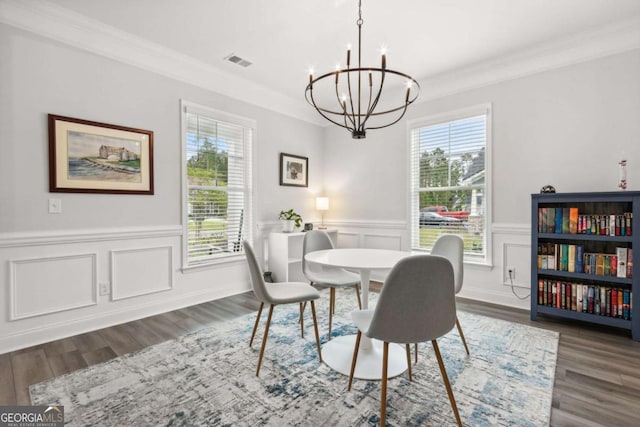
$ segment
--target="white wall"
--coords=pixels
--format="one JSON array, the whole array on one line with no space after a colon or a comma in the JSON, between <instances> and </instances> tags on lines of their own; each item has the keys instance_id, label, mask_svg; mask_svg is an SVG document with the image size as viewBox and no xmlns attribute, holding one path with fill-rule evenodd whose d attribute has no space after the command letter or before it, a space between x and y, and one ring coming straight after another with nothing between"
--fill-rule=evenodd
<instances>
[{"instance_id":1,"label":"white wall","mask_svg":"<svg viewBox=\"0 0 640 427\"><path fill-rule=\"evenodd\" d=\"M505 284L504 268L508 265L516 267L516 292L527 295L530 278L530 196L546 184L553 184L559 192L590 191L616 191L618 176L618 161L624 157L628 160L629 190L640 190L640 49L628 52L552 70L421 103L410 107L406 121L491 102L493 119L492 172L492 210L493 264L492 268L467 266L462 296L525 308L529 307L529 300L519 301ZM407 197L408 191L406 126L397 125L369 133L365 140L352 140L349 133L336 127L327 128L325 136L325 186L332 203L331 211L325 216L329 223L350 229L354 236L350 241L363 243L370 234L387 234L388 238L369 243L373 245L400 245L405 249L409 248Z\"/></svg>"},{"instance_id":2,"label":"white wall","mask_svg":"<svg viewBox=\"0 0 640 427\"><path fill-rule=\"evenodd\" d=\"M323 132L320 127L155 74L4 25L0 25L0 191L0 354L13 349L221 297L250 289L244 261L186 272L180 270L181 227L180 100L183 99L258 121L255 153L255 221L267 224L264 230L253 230L260 254L262 237L281 209L295 208L306 220L317 217L313 204L313 194L320 191L323 178ZM155 195L125 195L49 193L47 113L150 130L154 131ZM279 186L278 165L280 151L309 157L310 189ZM116 301L98 294L98 284L109 282L116 294L125 297ZM48 200L51 196L62 200L62 214L48 214ZM154 265L153 275L147 270Z\"/></svg>"}]
</instances>

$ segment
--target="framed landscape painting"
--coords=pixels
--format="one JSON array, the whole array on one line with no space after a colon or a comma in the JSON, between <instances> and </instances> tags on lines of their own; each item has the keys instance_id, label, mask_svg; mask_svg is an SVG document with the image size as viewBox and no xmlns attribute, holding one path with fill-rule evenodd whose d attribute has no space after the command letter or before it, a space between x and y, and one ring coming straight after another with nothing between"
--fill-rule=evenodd
<instances>
[{"instance_id":1,"label":"framed landscape painting","mask_svg":"<svg viewBox=\"0 0 640 427\"><path fill-rule=\"evenodd\" d=\"M291 186L308 187L308 158L284 153L280 153L280 185L285 186Z\"/></svg>"},{"instance_id":2,"label":"framed landscape painting","mask_svg":"<svg viewBox=\"0 0 640 427\"><path fill-rule=\"evenodd\" d=\"M149 131L49 114L48 118L49 136L49 160L50 192L106 193L125 194L153 194L153 132Z\"/></svg>"}]
</instances>

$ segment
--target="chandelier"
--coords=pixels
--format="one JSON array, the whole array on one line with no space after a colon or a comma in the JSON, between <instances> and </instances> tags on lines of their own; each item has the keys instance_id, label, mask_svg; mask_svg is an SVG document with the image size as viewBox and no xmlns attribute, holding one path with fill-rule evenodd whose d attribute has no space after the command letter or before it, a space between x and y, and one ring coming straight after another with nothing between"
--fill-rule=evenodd
<instances>
[{"instance_id":1,"label":"chandelier","mask_svg":"<svg viewBox=\"0 0 640 427\"><path fill-rule=\"evenodd\" d=\"M314 78L312 70L309 76L309 82L305 90L305 98L317 111L321 116L333 123L350 131L354 139L365 139L367 129L381 129L397 123L404 115L409 105L417 99L420 87L417 81L405 73L386 68L386 53L382 51L380 67L362 67L361 61L362 29L363 20L362 15L361 0L359 0L359 11L357 23L358 29L358 61L356 69L351 67L351 50L348 46L346 68L342 69L338 66L335 71L329 72ZM382 98L384 84L392 80L403 80L407 90L404 95L400 91L396 90L398 85L391 84L392 91L399 95L397 100L389 102L389 97ZM314 94L314 88L321 88L324 98L318 99L319 94ZM412 92L412 86L417 89Z\"/></svg>"}]
</instances>

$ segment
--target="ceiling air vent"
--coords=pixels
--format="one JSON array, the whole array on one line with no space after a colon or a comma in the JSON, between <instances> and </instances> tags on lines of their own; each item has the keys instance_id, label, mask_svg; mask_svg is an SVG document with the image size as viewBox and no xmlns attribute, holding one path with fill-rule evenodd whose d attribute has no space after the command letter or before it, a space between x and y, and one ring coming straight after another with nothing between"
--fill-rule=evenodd
<instances>
[{"instance_id":1,"label":"ceiling air vent","mask_svg":"<svg viewBox=\"0 0 640 427\"><path fill-rule=\"evenodd\" d=\"M251 62L236 55L232 53L233 54L229 54L229 55L223 59L228 60L228 61L246 68L247 67L253 64Z\"/></svg>"}]
</instances>

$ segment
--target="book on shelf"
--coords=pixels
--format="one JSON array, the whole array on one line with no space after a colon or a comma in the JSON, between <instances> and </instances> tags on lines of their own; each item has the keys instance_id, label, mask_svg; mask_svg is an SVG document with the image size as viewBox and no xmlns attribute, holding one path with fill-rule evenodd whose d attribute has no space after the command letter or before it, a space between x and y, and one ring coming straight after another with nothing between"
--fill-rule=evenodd
<instances>
[{"instance_id":1,"label":"book on shelf","mask_svg":"<svg viewBox=\"0 0 640 427\"><path fill-rule=\"evenodd\" d=\"M538 207L538 233L544 233L567 234L593 234L615 236L631 236L632 212L627 212L620 214L614 214L610 213L600 214L580 214L578 207Z\"/></svg>"},{"instance_id":2,"label":"book on shelf","mask_svg":"<svg viewBox=\"0 0 640 427\"><path fill-rule=\"evenodd\" d=\"M596 253L595 273L597 275L604 275L604 254L600 253L599 253L597 255Z\"/></svg>"},{"instance_id":3,"label":"book on shelf","mask_svg":"<svg viewBox=\"0 0 640 427\"><path fill-rule=\"evenodd\" d=\"M623 247L616 248L617 266L617 277L623 278L626 277L627 269L626 265L627 261L628 253L627 248Z\"/></svg>"},{"instance_id":4,"label":"book on shelf","mask_svg":"<svg viewBox=\"0 0 640 427\"><path fill-rule=\"evenodd\" d=\"M559 280L545 279L538 279L538 304L564 310L587 313L595 315L619 318L625 320L633 319L632 300L632 290L609 286L564 282Z\"/></svg>"},{"instance_id":5,"label":"book on shelf","mask_svg":"<svg viewBox=\"0 0 640 427\"><path fill-rule=\"evenodd\" d=\"M571 244L569 245L568 246L567 267L567 271L570 272L576 272L575 264L576 256L576 245Z\"/></svg>"},{"instance_id":6,"label":"book on shelf","mask_svg":"<svg viewBox=\"0 0 640 427\"><path fill-rule=\"evenodd\" d=\"M554 231L554 232L559 234L562 233L562 225L563 221L562 214L562 209L557 208L555 211L554 226L555 224Z\"/></svg>"},{"instance_id":7,"label":"book on shelf","mask_svg":"<svg viewBox=\"0 0 640 427\"><path fill-rule=\"evenodd\" d=\"M580 273L584 273L584 246L582 245L576 245L575 264L575 272Z\"/></svg>"},{"instance_id":8,"label":"book on shelf","mask_svg":"<svg viewBox=\"0 0 640 427\"><path fill-rule=\"evenodd\" d=\"M569 208L569 233L572 234L577 234L578 224L578 208L574 207L570 207L572 208Z\"/></svg>"}]
</instances>

